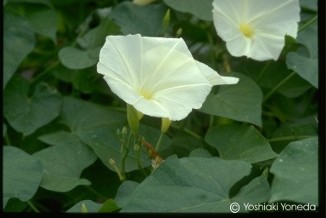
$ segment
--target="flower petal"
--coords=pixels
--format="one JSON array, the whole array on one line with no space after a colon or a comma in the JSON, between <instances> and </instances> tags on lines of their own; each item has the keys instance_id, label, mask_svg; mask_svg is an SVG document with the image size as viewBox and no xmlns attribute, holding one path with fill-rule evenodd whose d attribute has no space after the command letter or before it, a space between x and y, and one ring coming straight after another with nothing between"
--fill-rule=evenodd
<instances>
[{"instance_id":1,"label":"flower petal","mask_svg":"<svg viewBox=\"0 0 326 218\"><path fill-rule=\"evenodd\" d=\"M198 61L196 61L199 68L208 81L213 85L233 84L234 84L238 83L239 79L240 78L232 77L222 76L220 75L211 68L204 64Z\"/></svg>"},{"instance_id":2,"label":"flower petal","mask_svg":"<svg viewBox=\"0 0 326 218\"><path fill-rule=\"evenodd\" d=\"M129 35L124 38L120 36L107 36L106 41L100 51L99 59L99 63L107 68L102 67L97 71L104 75L109 75L113 74L120 78L133 87L139 85L139 78L137 77L138 73L142 71L141 58L141 36L138 34L133 36Z\"/></svg>"},{"instance_id":3,"label":"flower petal","mask_svg":"<svg viewBox=\"0 0 326 218\"><path fill-rule=\"evenodd\" d=\"M104 45L100 52L100 59L97 68L98 72L104 75L104 79L108 84L113 92L126 102L142 113L150 116L167 118L172 121L184 119L193 109L197 109L201 107L213 85L222 84L235 84L239 79L232 77L223 77L207 66L199 62L194 60L183 39L151 37L141 37L138 33L137 35L119 36L108 36Z\"/></svg>"}]
</instances>

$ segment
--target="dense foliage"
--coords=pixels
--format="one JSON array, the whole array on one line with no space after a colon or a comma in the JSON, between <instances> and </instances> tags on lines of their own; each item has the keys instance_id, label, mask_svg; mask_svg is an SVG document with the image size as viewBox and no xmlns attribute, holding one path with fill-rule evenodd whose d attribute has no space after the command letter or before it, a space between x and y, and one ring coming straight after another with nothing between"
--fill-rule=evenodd
<instances>
[{"instance_id":1,"label":"dense foliage","mask_svg":"<svg viewBox=\"0 0 326 218\"><path fill-rule=\"evenodd\" d=\"M286 43L278 60L258 61L244 57L233 57L228 51L224 42L217 34L213 23L212 0L159 0L143 6L135 4L131 1L108 0L5 0L3 10L4 15L3 122L3 153L4 169L3 211L23 211L46 212L52 211L75 212L230 212L230 203L235 202L241 204L278 203L318 205L318 91L317 0L302 0L298 33L296 39L286 35ZM107 35L125 35L130 34L157 37L182 37L195 59L209 66L224 76L232 76L240 79L236 85L215 86L200 109L192 111L187 118L180 121L172 122L167 132L161 134L161 119L145 115L140 121L138 138L134 137L134 144L129 143L131 131L128 124L126 103L114 94L96 68L99 58L99 53ZM156 156L153 146L159 139L161 145Z\"/></svg>"}]
</instances>

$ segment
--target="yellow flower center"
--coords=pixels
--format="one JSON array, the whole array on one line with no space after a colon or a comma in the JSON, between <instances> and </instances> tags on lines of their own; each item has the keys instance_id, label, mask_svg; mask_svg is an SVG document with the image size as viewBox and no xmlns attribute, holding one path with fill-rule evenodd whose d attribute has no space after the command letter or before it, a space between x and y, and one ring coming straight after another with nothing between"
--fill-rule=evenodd
<instances>
[{"instance_id":1,"label":"yellow flower center","mask_svg":"<svg viewBox=\"0 0 326 218\"><path fill-rule=\"evenodd\" d=\"M240 30L244 35L245 37L250 38L253 36L254 32L252 28L249 24L243 23L241 24L240 25Z\"/></svg>"},{"instance_id":2,"label":"yellow flower center","mask_svg":"<svg viewBox=\"0 0 326 218\"><path fill-rule=\"evenodd\" d=\"M145 99L150 100L152 99L153 95L150 91L142 89L140 91L140 95L144 97Z\"/></svg>"}]
</instances>

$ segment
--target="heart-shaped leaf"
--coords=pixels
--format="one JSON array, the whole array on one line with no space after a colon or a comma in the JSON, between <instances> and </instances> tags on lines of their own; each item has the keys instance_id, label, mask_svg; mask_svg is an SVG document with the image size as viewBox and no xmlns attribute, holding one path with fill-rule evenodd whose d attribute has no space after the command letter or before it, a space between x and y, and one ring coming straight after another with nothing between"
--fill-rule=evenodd
<instances>
[{"instance_id":1,"label":"heart-shaped leaf","mask_svg":"<svg viewBox=\"0 0 326 218\"><path fill-rule=\"evenodd\" d=\"M217 158L189 157L178 159L174 156L164 160L166 161L139 185L134 184L123 186L118 191L116 199L118 206L123 207L121 212L225 212L230 212L230 204L236 200L239 204L243 204L243 198L247 202L254 203L267 201L270 195L269 185L266 178L257 178L242 188L236 197L230 198L229 193L232 186L242 178L250 173L251 166L249 163L240 161L228 161ZM131 192L128 197L126 190Z\"/></svg>"},{"instance_id":2,"label":"heart-shaped leaf","mask_svg":"<svg viewBox=\"0 0 326 218\"><path fill-rule=\"evenodd\" d=\"M241 74L236 73L231 75L240 78L239 83L234 85L225 86L221 86L216 94L209 94L200 111L209 114L228 118L233 119L239 121L248 122L256 125L261 126L261 111L262 99L263 95L261 90L259 86L251 79ZM241 95L245 92L245 96Z\"/></svg>"},{"instance_id":3,"label":"heart-shaped leaf","mask_svg":"<svg viewBox=\"0 0 326 218\"><path fill-rule=\"evenodd\" d=\"M3 209L7 202L11 198L17 198L22 201L26 201L32 198L40 185L43 173L43 169L40 161L36 158L30 155L18 148L11 146L4 146L3 151Z\"/></svg>"},{"instance_id":4,"label":"heart-shaped leaf","mask_svg":"<svg viewBox=\"0 0 326 218\"><path fill-rule=\"evenodd\" d=\"M44 189L60 192L66 192L74 188L79 185L90 185L89 181L80 177L83 170L90 165L96 160L96 157L89 147L82 142L81 142L79 138L71 133L65 132L59 132L51 134L41 136L40 140L53 146L44 149L34 154L34 156L40 159L42 164L45 171L42 181L41 185Z\"/></svg>"},{"instance_id":5,"label":"heart-shaped leaf","mask_svg":"<svg viewBox=\"0 0 326 218\"><path fill-rule=\"evenodd\" d=\"M38 86L34 93L32 97L27 97L28 87L28 82L19 77L15 77L8 85L4 93L4 115L7 120L11 126L19 132L21 132L25 135L30 135L39 128L47 124L57 117L60 112L62 99L60 94L54 90L52 90L47 87Z\"/></svg>"},{"instance_id":6,"label":"heart-shaped leaf","mask_svg":"<svg viewBox=\"0 0 326 218\"><path fill-rule=\"evenodd\" d=\"M216 126L210 129L209 130L205 137L206 142L218 150L221 158L224 159L239 160L246 161L252 163L263 161L273 158L277 155L271 148L268 141L252 126L247 126L235 124L227 125Z\"/></svg>"},{"instance_id":7,"label":"heart-shaped leaf","mask_svg":"<svg viewBox=\"0 0 326 218\"><path fill-rule=\"evenodd\" d=\"M279 156L274 162L270 170L275 176L274 177L271 188L271 197L270 201L273 202L282 200L293 201L303 203L309 203L317 205L318 203L318 138L314 137L306 139L292 142L281 152Z\"/></svg>"}]
</instances>

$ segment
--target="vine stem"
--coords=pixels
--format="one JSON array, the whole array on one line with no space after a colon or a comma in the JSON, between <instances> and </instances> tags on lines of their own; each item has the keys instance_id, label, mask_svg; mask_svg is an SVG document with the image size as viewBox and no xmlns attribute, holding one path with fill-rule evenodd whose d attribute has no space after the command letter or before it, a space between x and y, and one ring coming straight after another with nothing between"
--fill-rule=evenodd
<instances>
[{"instance_id":1,"label":"vine stem","mask_svg":"<svg viewBox=\"0 0 326 218\"><path fill-rule=\"evenodd\" d=\"M281 86L287 81L291 78L297 73L293 72L290 74L279 83L268 93L266 95L263 99L263 103L264 102L272 96L277 89Z\"/></svg>"},{"instance_id":2,"label":"vine stem","mask_svg":"<svg viewBox=\"0 0 326 218\"><path fill-rule=\"evenodd\" d=\"M40 212L30 200L29 199L26 203L29 205L34 212L39 213Z\"/></svg>"},{"instance_id":3,"label":"vine stem","mask_svg":"<svg viewBox=\"0 0 326 218\"><path fill-rule=\"evenodd\" d=\"M312 18L298 29L298 32L302 31L304 29L315 21L317 20L318 15L316 15Z\"/></svg>"},{"instance_id":4,"label":"vine stem","mask_svg":"<svg viewBox=\"0 0 326 218\"><path fill-rule=\"evenodd\" d=\"M280 83L275 86L273 90L272 90L265 96L263 101L266 101L279 87L292 77L295 73L293 71L290 75L283 79ZM312 18L298 29L298 32L300 32L310 25L315 21L316 21L318 16L316 15ZM266 64L262 70L257 78L257 82L261 79L264 74L271 63L271 61L270 61L266 63Z\"/></svg>"},{"instance_id":5,"label":"vine stem","mask_svg":"<svg viewBox=\"0 0 326 218\"><path fill-rule=\"evenodd\" d=\"M159 148L164 134L165 133L161 132L159 138L155 147L155 149L157 152Z\"/></svg>"},{"instance_id":6,"label":"vine stem","mask_svg":"<svg viewBox=\"0 0 326 218\"><path fill-rule=\"evenodd\" d=\"M281 137L268 139L268 142L276 142L280 141L293 140L305 139L311 137L315 137L312 135L304 135L300 136L291 136Z\"/></svg>"},{"instance_id":7,"label":"vine stem","mask_svg":"<svg viewBox=\"0 0 326 218\"><path fill-rule=\"evenodd\" d=\"M98 197L105 200L107 198L101 194L93 188L89 186L84 186Z\"/></svg>"},{"instance_id":8,"label":"vine stem","mask_svg":"<svg viewBox=\"0 0 326 218\"><path fill-rule=\"evenodd\" d=\"M257 81L258 83L266 71L269 66L270 66L271 62L272 61L268 61L265 65L264 67L259 74L257 78Z\"/></svg>"},{"instance_id":9,"label":"vine stem","mask_svg":"<svg viewBox=\"0 0 326 218\"><path fill-rule=\"evenodd\" d=\"M56 61L50 65L50 66L40 73L32 80L31 85L32 85L36 84L39 80L44 79L42 78L46 76L46 75L60 64L60 63L58 60Z\"/></svg>"},{"instance_id":10,"label":"vine stem","mask_svg":"<svg viewBox=\"0 0 326 218\"><path fill-rule=\"evenodd\" d=\"M125 173L125 166L126 158L128 154L130 146L131 137L132 135L132 130L131 132L130 130L129 135L127 140L126 147L124 147L125 145L120 145L122 146L127 150L122 151L125 153L122 154L121 161L121 175L124 180L126 178Z\"/></svg>"},{"instance_id":11,"label":"vine stem","mask_svg":"<svg viewBox=\"0 0 326 218\"><path fill-rule=\"evenodd\" d=\"M183 127L183 128L173 124L171 124L171 127L176 129L181 130L197 139L202 139L202 137L196 133L192 131L185 127Z\"/></svg>"}]
</instances>

